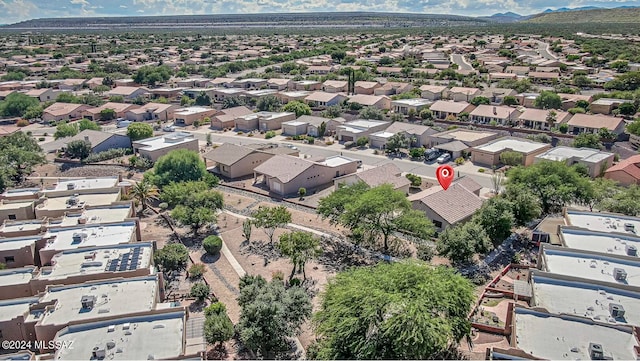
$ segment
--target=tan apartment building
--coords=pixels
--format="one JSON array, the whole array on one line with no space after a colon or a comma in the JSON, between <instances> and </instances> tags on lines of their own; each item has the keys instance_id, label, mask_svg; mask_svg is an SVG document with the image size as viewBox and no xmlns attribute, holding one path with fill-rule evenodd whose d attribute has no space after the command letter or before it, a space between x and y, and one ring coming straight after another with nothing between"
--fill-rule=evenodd
<instances>
[{"instance_id":1,"label":"tan apartment building","mask_svg":"<svg viewBox=\"0 0 640 361\"><path fill-rule=\"evenodd\" d=\"M71 285L94 281L121 278L125 279L137 277L150 276L156 274L153 264L153 244L149 242L137 242L133 243L95 247L88 247L63 251L55 254L51 260L51 266L43 266L33 273L29 283L30 293L35 295L46 290L48 285Z\"/></svg>"},{"instance_id":2,"label":"tan apartment building","mask_svg":"<svg viewBox=\"0 0 640 361\"><path fill-rule=\"evenodd\" d=\"M37 267L33 266L24 266L26 267L0 270L0 300L16 299L19 298L30 297L34 294L30 286L33 275L37 272Z\"/></svg>"},{"instance_id":3,"label":"tan apartment building","mask_svg":"<svg viewBox=\"0 0 640 361\"><path fill-rule=\"evenodd\" d=\"M358 164L356 160L341 156L333 156L317 161L307 160L295 157L283 155L276 155L254 169L254 182L264 184L272 193L283 196L297 193L300 188L305 188L307 191L314 190L322 186L332 183L335 178L356 172ZM261 176L263 180L257 182Z\"/></svg>"},{"instance_id":4,"label":"tan apartment building","mask_svg":"<svg viewBox=\"0 0 640 361\"><path fill-rule=\"evenodd\" d=\"M122 278L61 286L49 286L44 293L39 296L38 305L33 306L41 310L42 314L35 326L36 340L48 342L53 340L58 332L69 325L88 323L122 317L129 315L150 312L155 309L160 300L158 287L159 281L156 275L142 277L123 279Z\"/></svg>"},{"instance_id":5,"label":"tan apartment building","mask_svg":"<svg viewBox=\"0 0 640 361\"><path fill-rule=\"evenodd\" d=\"M203 155L204 160L213 162L215 166L209 168L210 171L231 179L243 177L253 174L255 168L277 154L285 154L293 156L298 156L299 152L290 148L269 144L254 144L242 146L229 143L225 143L220 146Z\"/></svg>"},{"instance_id":6,"label":"tan apartment building","mask_svg":"<svg viewBox=\"0 0 640 361\"><path fill-rule=\"evenodd\" d=\"M35 206L36 202L32 200L14 201L9 201L2 199L4 200L0 200L0 220L28 220L36 218L35 211Z\"/></svg>"},{"instance_id":7,"label":"tan apartment building","mask_svg":"<svg viewBox=\"0 0 640 361\"><path fill-rule=\"evenodd\" d=\"M165 135L141 140L133 142L134 153L146 158L154 162L171 151L179 149L185 149L197 152L199 151L199 146L198 141L191 133L179 132Z\"/></svg>"},{"instance_id":8,"label":"tan apartment building","mask_svg":"<svg viewBox=\"0 0 640 361\"><path fill-rule=\"evenodd\" d=\"M522 165L528 166L534 163L536 155L537 156L552 148L550 144L535 142L520 138L510 137L504 137L483 145L472 148L471 153L471 159L473 163L491 167L501 164L500 155L505 152L516 152L522 154L523 158Z\"/></svg>"},{"instance_id":9,"label":"tan apartment building","mask_svg":"<svg viewBox=\"0 0 640 361\"><path fill-rule=\"evenodd\" d=\"M26 298L21 298L5 300L0 301L0 333L2 340L21 341L36 341L34 327L36 318L41 314L32 311L32 307L38 302L38 297L28 297Z\"/></svg>"},{"instance_id":10,"label":"tan apartment building","mask_svg":"<svg viewBox=\"0 0 640 361\"><path fill-rule=\"evenodd\" d=\"M41 241L43 236L34 236L4 238L0 239L0 263L2 263L8 268L21 268L26 266L38 264L37 260L36 243Z\"/></svg>"},{"instance_id":11,"label":"tan apartment building","mask_svg":"<svg viewBox=\"0 0 640 361\"><path fill-rule=\"evenodd\" d=\"M37 235L46 230L46 221L42 219L32 219L34 220L11 221L5 220L0 227L0 237L9 238L15 237L19 237L32 236Z\"/></svg>"}]
</instances>

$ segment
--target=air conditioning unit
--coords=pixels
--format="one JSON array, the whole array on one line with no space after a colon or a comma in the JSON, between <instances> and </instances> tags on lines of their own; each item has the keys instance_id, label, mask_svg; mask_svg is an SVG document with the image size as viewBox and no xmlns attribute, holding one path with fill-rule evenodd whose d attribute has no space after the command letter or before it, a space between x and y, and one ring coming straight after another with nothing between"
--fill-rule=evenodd
<instances>
[{"instance_id":1,"label":"air conditioning unit","mask_svg":"<svg viewBox=\"0 0 640 361\"><path fill-rule=\"evenodd\" d=\"M634 256L634 257L638 256L638 251L636 246L627 244L626 247L626 254L629 256Z\"/></svg>"},{"instance_id":2,"label":"air conditioning unit","mask_svg":"<svg viewBox=\"0 0 640 361\"><path fill-rule=\"evenodd\" d=\"M613 318L623 318L625 313L624 307L620 304L610 303L609 305L609 309L610 313Z\"/></svg>"},{"instance_id":3,"label":"air conditioning unit","mask_svg":"<svg viewBox=\"0 0 640 361\"><path fill-rule=\"evenodd\" d=\"M75 188L75 183L68 183L67 186L67 190L74 190Z\"/></svg>"},{"instance_id":4,"label":"air conditioning unit","mask_svg":"<svg viewBox=\"0 0 640 361\"><path fill-rule=\"evenodd\" d=\"M604 360L604 356L603 349L601 344L590 343L589 346L589 353L591 360Z\"/></svg>"},{"instance_id":5,"label":"air conditioning unit","mask_svg":"<svg viewBox=\"0 0 640 361\"><path fill-rule=\"evenodd\" d=\"M634 231L635 229L635 228L634 224L630 223L625 223L624 226L625 231Z\"/></svg>"},{"instance_id":6,"label":"air conditioning unit","mask_svg":"<svg viewBox=\"0 0 640 361\"><path fill-rule=\"evenodd\" d=\"M106 356L106 351L104 347L101 347L97 346L93 348L92 353L92 359L104 359Z\"/></svg>"},{"instance_id":7,"label":"air conditioning unit","mask_svg":"<svg viewBox=\"0 0 640 361\"><path fill-rule=\"evenodd\" d=\"M624 269L620 268L614 268L613 272L614 278L615 280L620 281L625 281L627 277L627 273Z\"/></svg>"},{"instance_id":8,"label":"air conditioning unit","mask_svg":"<svg viewBox=\"0 0 640 361\"><path fill-rule=\"evenodd\" d=\"M96 302L96 296L92 295L83 295L81 299L82 309L92 309L94 306Z\"/></svg>"}]
</instances>

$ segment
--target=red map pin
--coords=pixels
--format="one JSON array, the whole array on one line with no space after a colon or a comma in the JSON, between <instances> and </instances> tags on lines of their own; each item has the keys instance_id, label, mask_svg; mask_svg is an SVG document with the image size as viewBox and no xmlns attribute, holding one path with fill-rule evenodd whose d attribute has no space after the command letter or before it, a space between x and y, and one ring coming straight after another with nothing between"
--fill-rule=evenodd
<instances>
[{"instance_id":1,"label":"red map pin","mask_svg":"<svg viewBox=\"0 0 640 361\"><path fill-rule=\"evenodd\" d=\"M444 190L447 190L451 183L454 178L454 171L452 167L448 165L442 165L437 168L436 174L437 178L437 179Z\"/></svg>"}]
</instances>

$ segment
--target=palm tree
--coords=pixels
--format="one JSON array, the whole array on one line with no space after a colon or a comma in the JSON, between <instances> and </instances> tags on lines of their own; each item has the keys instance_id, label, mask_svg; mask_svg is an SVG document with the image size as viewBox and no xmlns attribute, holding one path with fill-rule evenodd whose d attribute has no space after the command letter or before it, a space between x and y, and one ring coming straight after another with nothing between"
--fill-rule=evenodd
<instances>
[{"instance_id":1,"label":"palm tree","mask_svg":"<svg viewBox=\"0 0 640 361\"><path fill-rule=\"evenodd\" d=\"M132 188L131 193L134 198L141 204L142 208L141 213L144 213L147 207L147 201L150 199L155 199L158 195L158 189L152 184L148 180L144 180L136 183Z\"/></svg>"}]
</instances>

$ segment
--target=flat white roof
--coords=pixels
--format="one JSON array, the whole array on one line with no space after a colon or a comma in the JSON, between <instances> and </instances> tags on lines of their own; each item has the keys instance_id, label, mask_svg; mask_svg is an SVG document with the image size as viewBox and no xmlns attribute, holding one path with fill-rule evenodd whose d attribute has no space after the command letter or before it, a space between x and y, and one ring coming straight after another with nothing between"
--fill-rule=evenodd
<instances>
[{"instance_id":1,"label":"flat white roof","mask_svg":"<svg viewBox=\"0 0 640 361\"><path fill-rule=\"evenodd\" d=\"M105 206L111 204L119 199L120 193L119 191L111 193L79 194L78 197L78 203L74 206L70 206L67 202L71 196L53 197L47 198L44 203L42 203L36 207L37 209L60 210L74 210L81 209L83 205L98 206Z\"/></svg>"},{"instance_id":2,"label":"flat white roof","mask_svg":"<svg viewBox=\"0 0 640 361\"><path fill-rule=\"evenodd\" d=\"M548 144L529 141L512 138L508 138L504 139L500 139L490 143L476 147L475 149L489 152L494 153L502 151L506 149L511 149L511 150L523 153L529 153L543 148L548 147Z\"/></svg>"},{"instance_id":3,"label":"flat white roof","mask_svg":"<svg viewBox=\"0 0 640 361\"><path fill-rule=\"evenodd\" d=\"M432 101L425 99L419 98L416 98L412 99L404 99L396 100L392 101L392 105L397 105L420 106L425 106L433 103Z\"/></svg>"},{"instance_id":4,"label":"flat white roof","mask_svg":"<svg viewBox=\"0 0 640 361\"><path fill-rule=\"evenodd\" d=\"M636 326L640 325L640 293L628 291L613 287L609 287L591 284L586 281L580 282L556 279L547 277L543 274L536 274L532 275L533 293L536 306L542 307L551 313L558 314L565 313L590 318L600 322L626 324ZM621 305L625 312L623 317L613 318L610 312L610 304Z\"/></svg>"},{"instance_id":5,"label":"flat white roof","mask_svg":"<svg viewBox=\"0 0 640 361\"><path fill-rule=\"evenodd\" d=\"M335 167L353 162L355 162L355 160L353 159L341 156L332 156L327 158L322 162L318 163L323 164L330 167Z\"/></svg>"},{"instance_id":6,"label":"flat white roof","mask_svg":"<svg viewBox=\"0 0 640 361\"><path fill-rule=\"evenodd\" d=\"M43 237L37 236L30 236L28 237L2 238L0 238L0 251L15 250L23 248L29 246L33 245L37 241Z\"/></svg>"},{"instance_id":7,"label":"flat white roof","mask_svg":"<svg viewBox=\"0 0 640 361\"><path fill-rule=\"evenodd\" d=\"M8 233L24 231L32 231L41 229L43 225L43 220L26 220L24 221L7 221L0 226L0 233Z\"/></svg>"},{"instance_id":8,"label":"flat white roof","mask_svg":"<svg viewBox=\"0 0 640 361\"><path fill-rule=\"evenodd\" d=\"M126 243L130 242L136 229L136 224L133 222L124 222L119 224L99 225L91 225L84 227L69 227L65 228L51 229L45 234L44 238L52 237L43 248L43 250L63 250L76 249L82 247L91 247L113 245Z\"/></svg>"},{"instance_id":9,"label":"flat white roof","mask_svg":"<svg viewBox=\"0 0 640 361\"><path fill-rule=\"evenodd\" d=\"M119 181L117 177L104 177L100 178L91 178L68 180L60 180L56 183L50 187L43 189L43 193L47 193L54 192L72 190L97 189L113 188L117 186Z\"/></svg>"},{"instance_id":10,"label":"flat white roof","mask_svg":"<svg viewBox=\"0 0 640 361\"><path fill-rule=\"evenodd\" d=\"M125 204L121 205L117 205L108 207L102 207L85 209L82 213L71 213L67 214L58 222L50 222L48 226L57 226L64 227L75 226L84 222L87 224L112 223L121 222L128 218L131 212L131 208L130 204Z\"/></svg>"},{"instance_id":11,"label":"flat white roof","mask_svg":"<svg viewBox=\"0 0 640 361\"><path fill-rule=\"evenodd\" d=\"M284 92L280 92L280 94L289 97L303 97L307 96L312 92L306 91L288 91Z\"/></svg>"},{"instance_id":12,"label":"flat white roof","mask_svg":"<svg viewBox=\"0 0 640 361\"><path fill-rule=\"evenodd\" d=\"M105 247L83 248L82 249L65 251L57 254L51 259L52 267L42 267L35 278L41 280L57 280L80 275L104 273L109 272L114 273L112 277L118 277L118 272L130 271L143 268L149 268L151 264L152 252L153 254L151 243L142 243L138 242L134 243Z\"/></svg>"},{"instance_id":13,"label":"flat white roof","mask_svg":"<svg viewBox=\"0 0 640 361\"><path fill-rule=\"evenodd\" d=\"M28 312L30 305L38 302L38 298L30 297L28 298L23 298L7 300L0 301L0 322L3 322L11 320Z\"/></svg>"},{"instance_id":14,"label":"flat white roof","mask_svg":"<svg viewBox=\"0 0 640 361\"><path fill-rule=\"evenodd\" d=\"M570 229L562 227L561 232L562 236L567 247L609 254L620 255L628 255L627 247L634 246L640 250L640 238L618 234L612 234L604 232L600 232L576 229Z\"/></svg>"},{"instance_id":15,"label":"flat white roof","mask_svg":"<svg viewBox=\"0 0 640 361\"><path fill-rule=\"evenodd\" d=\"M150 138L138 141L135 142L137 146L141 146L138 148L148 151L153 151L186 143L188 142L197 141L192 134L184 132L177 132L172 134Z\"/></svg>"},{"instance_id":16,"label":"flat white roof","mask_svg":"<svg viewBox=\"0 0 640 361\"><path fill-rule=\"evenodd\" d=\"M56 287L49 287L44 295L40 299L41 303L57 300L55 307L49 308L43 314L39 324L46 325L63 325L75 321L85 321L108 316L114 317L140 312L147 312L153 310L156 302L157 288L157 276L148 276L137 278L120 279ZM95 302L93 308L82 308L82 299L86 296L94 297Z\"/></svg>"},{"instance_id":17,"label":"flat white roof","mask_svg":"<svg viewBox=\"0 0 640 361\"><path fill-rule=\"evenodd\" d=\"M162 359L174 359L183 354L184 309L176 312L124 318L113 320L69 326L59 332L55 337L58 342L73 341L73 348L60 348L55 355L55 360L77 360L90 358L95 347L105 350L106 354L105 360L139 360ZM108 342L113 342L113 347L109 347Z\"/></svg>"},{"instance_id":18,"label":"flat white roof","mask_svg":"<svg viewBox=\"0 0 640 361\"><path fill-rule=\"evenodd\" d=\"M617 360L635 360L636 356L633 349L637 344L631 328L627 326L604 325L595 323L587 319L567 316L559 317L517 307L515 314L516 347L538 358L554 360L590 360L589 343L601 344L605 355Z\"/></svg>"},{"instance_id":19,"label":"flat white roof","mask_svg":"<svg viewBox=\"0 0 640 361\"><path fill-rule=\"evenodd\" d=\"M296 126L306 125L308 124L307 122L303 122L295 120L290 121L284 122L281 124L285 125Z\"/></svg>"},{"instance_id":20,"label":"flat white roof","mask_svg":"<svg viewBox=\"0 0 640 361\"><path fill-rule=\"evenodd\" d=\"M384 121L374 120L359 119L346 123L343 125L351 127L364 128L366 129L385 124L389 124L389 122Z\"/></svg>"},{"instance_id":21,"label":"flat white roof","mask_svg":"<svg viewBox=\"0 0 640 361\"><path fill-rule=\"evenodd\" d=\"M174 115L190 115L202 113L207 112L214 110L215 109L210 108L194 106L195 107L190 107L177 109L174 113Z\"/></svg>"},{"instance_id":22,"label":"flat white roof","mask_svg":"<svg viewBox=\"0 0 640 361\"><path fill-rule=\"evenodd\" d=\"M640 218L616 214L606 213L596 213L572 210L567 210L565 217L570 225L594 231L605 232L628 233L632 235L637 234L629 231L625 231L625 223L633 226L635 232L640 232Z\"/></svg>"},{"instance_id":23,"label":"flat white roof","mask_svg":"<svg viewBox=\"0 0 640 361\"><path fill-rule=\"evenodd\" d=\"M382 132L378 132L371 135L373 136L383 138L389 138L396 134L391 132L381 131Z\"/></svg>"},{"instance_id":24,"label":"flat white roof","mask_svg":"<svg viewBox=\"0 0 640 361\"><path fill-rule=\"evenodd\" d=\"M545 248L543 255L548 272L597 281L602 281L617 284L627 284L631 286L640 287L640 258L636 261L619 258L612 255L583 253L579 250L571 249L549 249ZM620 268L625 270L628 276L625 283L617 280L613 277L613 268Z\"/></svg>"},{"instance_id":25,"label":"flat white roof","mask_svg":"<svg viewBox=\"0 0 640 361\"><path fill-rule=\"evenodd\" d=\"M594 149L586 148L578 148L559 146L548 150L548 151L536 156L536 158L540 159L556 161L564 161L568 159L575 158L590 162L598 162L612 156L612 153L602 152Z\"/></svg>"},{"instance_id":26,"label":"flat white roof","mask_svg":"<svg viewBox=\"0 0 640 361\"><path fill-rule=\"evenodd\" d=\"M32 196L40 192L40 188L20 188L18 189L9 189L2 193L2 197L7 198L15 197Z\"/></svg>"},{"instance_id":27,"label":"flat white roof","mask_svg":"<svg viewBox=\"0 0 640 361\"><path fill-rule=\"evenodd\" d=\"M35 270L35 266L28 266L28 267L0 270L0 286L20 285L29 283Z\"/></svg>"},{"instance_id":28,"label":"flat white roof","mask_svg":"<svg viewBox=\"0 0 640 361\"><path fill-rule=\"evenodd\" d=\"M253 90L245 91L245 94L250 95L258 96L269 95L277 93L278 91L274 89L260 89L256 90Z\"/></svg>"}]
</instances>

